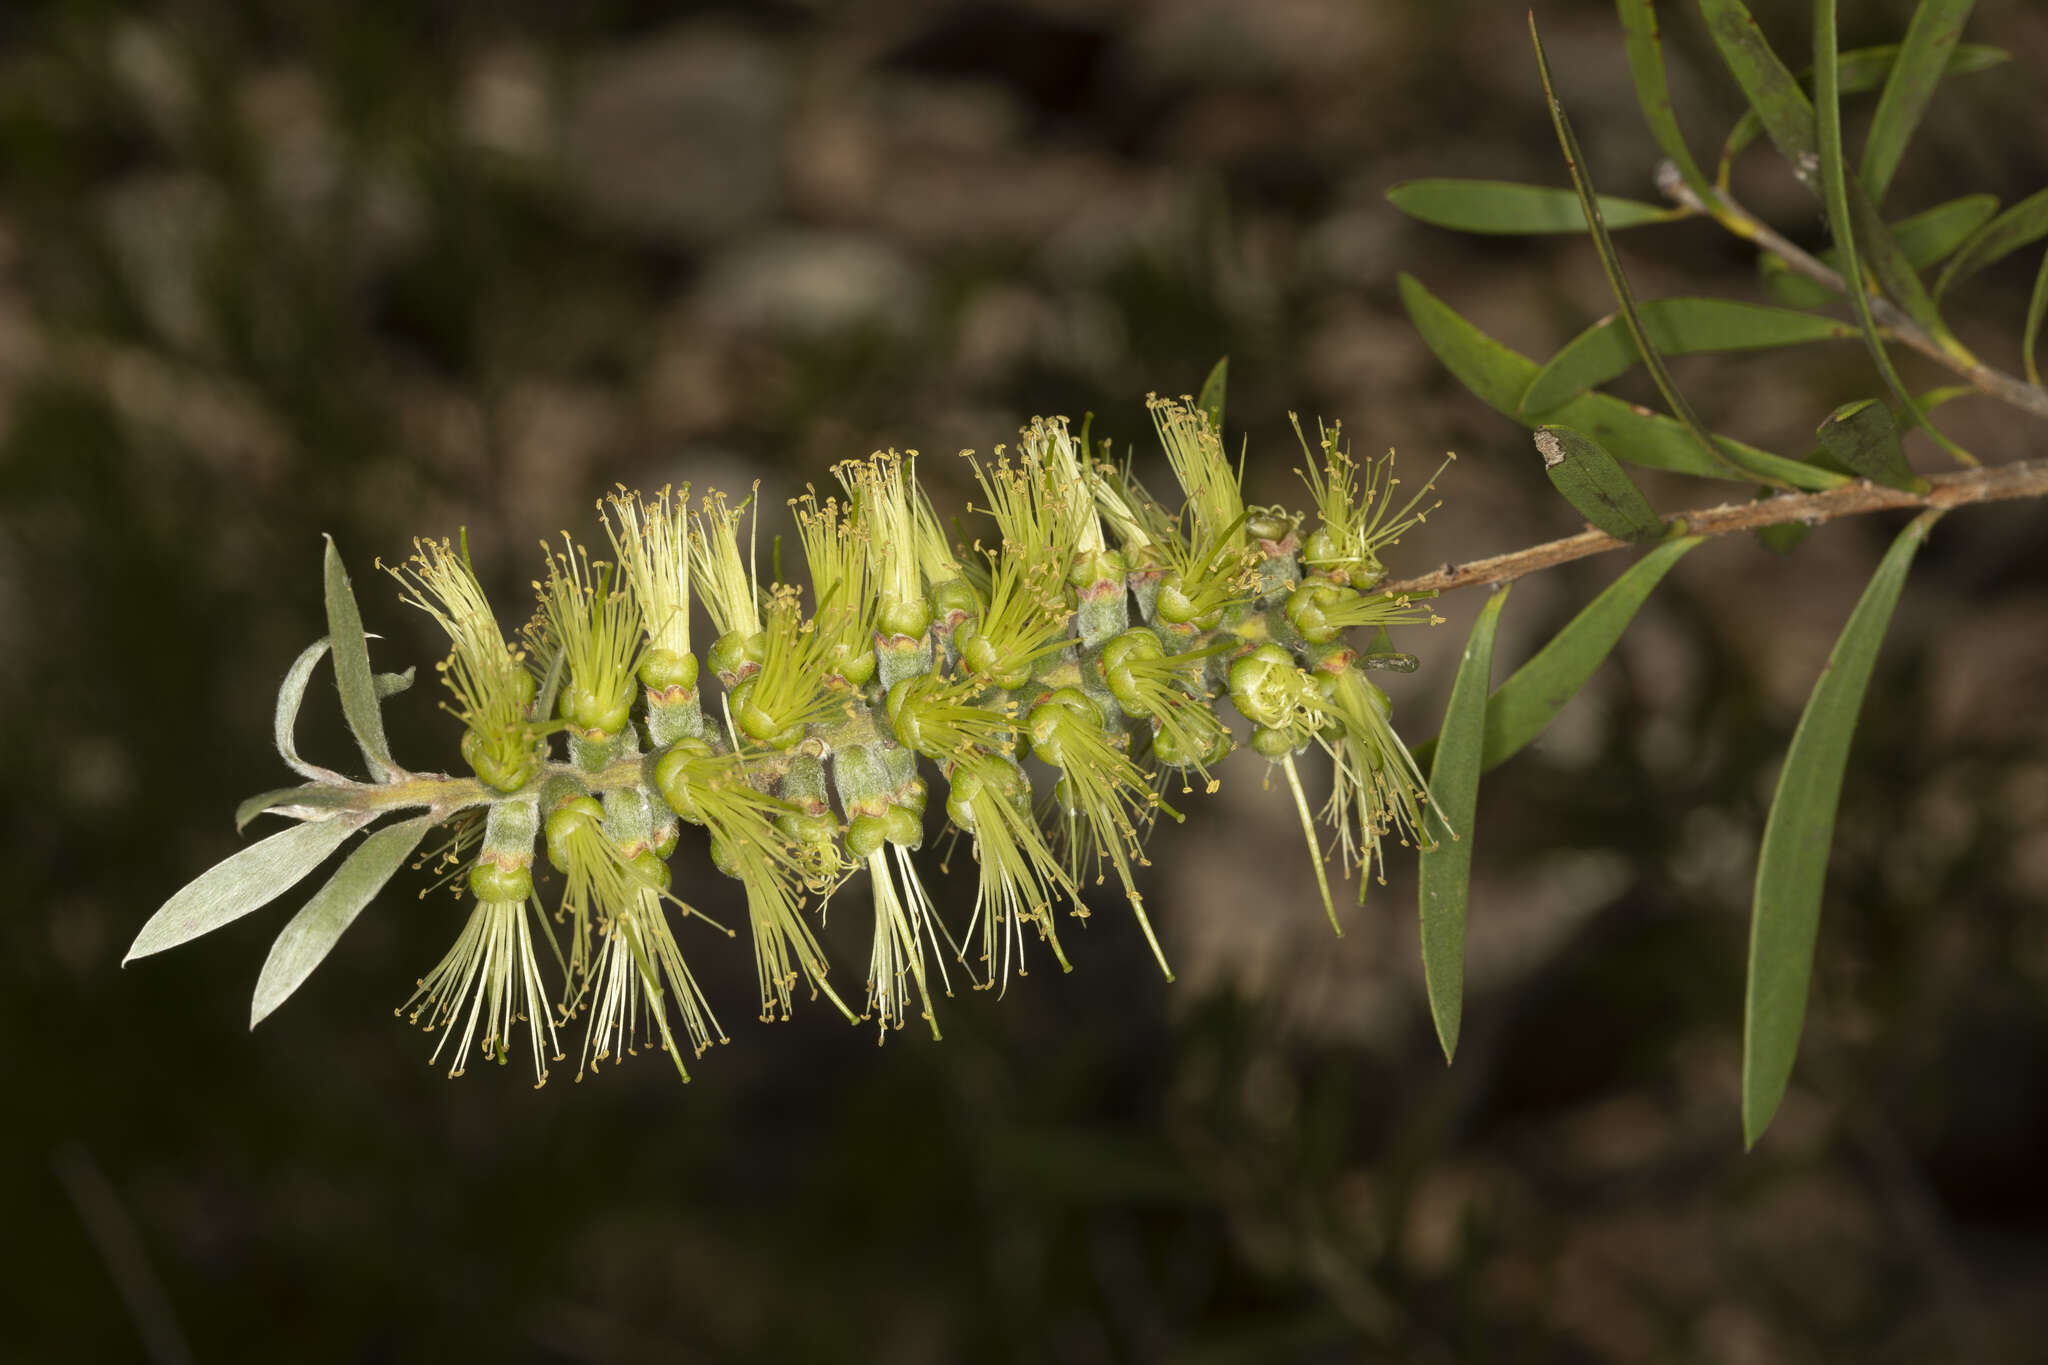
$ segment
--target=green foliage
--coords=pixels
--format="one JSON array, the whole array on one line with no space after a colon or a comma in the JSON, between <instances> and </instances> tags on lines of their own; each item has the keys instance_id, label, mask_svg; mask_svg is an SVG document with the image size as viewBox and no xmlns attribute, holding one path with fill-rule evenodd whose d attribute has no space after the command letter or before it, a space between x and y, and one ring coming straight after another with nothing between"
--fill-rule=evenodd
<instances>
[{"instance_id":1,"label":"green foliage","mask_svg":"<svg viewBox=\"0 0 2048 1365\"><path fill-rule=\"evenodd\" d=\"M1959 41L1967 0L1922 0L1901 44L1839 51L1833 0L1816 0L1810 77L1793 74L1740 0L1699 0L1699 17L1749 108L1726 136L1718 178L1708 185L1686 143L1671 103L1658 16L1649 0L1617 0L1633 81L1651 137L1672 161L1659 175L1673 210L1596 195L1533 26L1536 62L1581 216L1618 308L1538 366L1483 334L1410 276L1400 278L1401 297L1425 342L1463 383L1493 408L1534 428L1553 485L1592 524L1622 539L1653 540L1666 524L1616 461L1709 479L1748 472L1777 490L1839 488L1838 470L1920 498L1934 486L1911 466L1902 436L1918 427L1961 465L1977 462L1927 421L1926 413L1959 393L1988 392L2048 416L2048 395L1989 369L1956 340L1937 303L1953 284L2048 235L2048 190L1999 212L1993 195L1964 195L1887 224L1877 210L1941 81L2006 61L2003 50ZM1751 967L1744 1131L1753 1143L1782 1095L1797 1042L1834 807L1862 689L1913 550L1928 530L1925 518L1903 535L1868 590L1800 725L1767 833ZM1794 460L1707 432L1663 362L1663 355L1767 351L1854 336L1864 341L1877 391L1841 404L1817 424L1818 450ZM1535 737L1606 656L1657 580L1700 540L1690 536L1660 545L1604 593L1488 700L1482 763L1498 763ZM1787 309L1711 297L1636 301L1608 227L1654 223L1669 214L1706 216L1758 247L1762 283ZM1728 193L1730 166L1762 133L1819 199L1833 242L1816 257L1801 251L1737 205ZM1486 182L1412 182L1389 193L1391 203L1425 221L1477 231L1502 231ZM1967 384L1916 396L1907 389L1888 348L1903 343L1963 377ZM2028 382L2037 385L2036 336L2048 312L2048 258L2041 263L2019 347ZM1671 416L1645 412L1598 391L1641 364ZM1843 135L1843 97L1881 92L1855 168ZM1758 518L1754 530L1776 549L1791 550L1811 528L1790 518ZM1918 272L1939 267L1942 275L1930 292ZM1440 763L1440 741L1417 752ZM1847 305L1849 322L1824 312ZM1524 231L1564 230L1551 221Z\"/></svg>"},{"instance_id":2,"label":"green foliage","mask_svg":"<svg viewBox=\"0 0 2048 1365\"><path fill-rule=\"evenodd\" d=\"M1504 587L1483 605L1465 647L1450 696L1428 780L1433 799L1427 817L1427 839L1419 856L1420 929L1425 978L1433 1021L1447 1062L1454 1059L1461 1026L1466 917L1494 640L1509 590Z\"/></svg>"},{"instance_id":3,"label":"green foliage","mask_svg":"<svg viewBox=\"0 0 2048 1365\"><path fill-rule=\"evenodd\" d=\"M1744 1020L1743 1123L1746 1144L1753 1145L1769 1125L1789 1080L1803 1022L1836 812L1860 709L1894 608L1915 555L1939 514L1927 513L1915 519L1894 541L1848 620L1809 699L1784 760L1761 845L1755 887Z\"/></svg>"},{"instance_id":4,"label":"green foliage","mask_svg":"<svg viewBox=\"0 0 2048 1365\"><path fill-rule=\"evenodd\" d=\"M1664 536L1667 525L1613 457L1586 436L1562 426L1539 427L1534 442L1553 486L1596 528L1619 539L1643 544Z\"/></svg>"}]
</instances>

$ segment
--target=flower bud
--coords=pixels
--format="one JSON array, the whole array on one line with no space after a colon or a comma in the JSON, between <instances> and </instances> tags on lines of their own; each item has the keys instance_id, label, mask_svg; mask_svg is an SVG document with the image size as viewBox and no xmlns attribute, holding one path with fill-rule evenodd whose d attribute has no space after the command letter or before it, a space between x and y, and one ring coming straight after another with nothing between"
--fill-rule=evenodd
<instances>
[{"instance_id":1,"label":"flower bud","mask_svg":"<svg viewBox=\"0 0 2048 1365\"><path fill-rule=\"evenodd\" d=\"M788 724L784 717L774 714L754 701L761 677L758 673L741 680L731 691L729 699L733 719L748 735L770 748L781 750L792 748L803 739L804 728L802 724Z\"/></svg>"},{"instance_id":2,"label":"flower bud","mask_svg":"<svg viewBox=\"0 0 2048 1365\"><path fill-rule=\"evenodd\" d=\"M601 824L604 817L603 806L595 799L587 795L573 798L550 813L545 823L545 838L550 864L565 874L570 870L572 842L577 834L594 824Z\"/></svg>"},{"instance_id":3,"label":"flower bud","mask_svg":"<svg viewBox=\"0 0 2048 1365\"><path fill-rule=\"evenodd\" d=\"M1338 604L1359 597L1354 590L1326 581L1313 581L1299 584L1289 596L1286 606L1286 615L1289 622L1311 644L1327 644L1338 638L1343 628L1327 619L1327 611Z\"/></svg>"},{"instance_id":4,"label":"flower bud","mask_svg":"<svg viewBox=\"0 0 2048 1365\"><path fill-rule=\"evenodd\" d=\"M885 635L914 638L922 637L931 626L933 619L932 603L924 597L905 599L885 593L881 599L877 616L877 629Z\"/></svg>"},{"instance_id":5,"label":"flower bud","mask_svg":"<svg viewBox=\"0 0 2048 1365\"><path fill-rule=\"evenodd\" d=\"M655 762L655 784L669 807L676 815L695 824L701 824L705 821L689 779L689 769L692 763L713 756L709 744L700 739L684 739L678 741Z\"/></svg>"},{"instance_id":6,"label":"flower bud","mask_svg":"<svg viewBox=\"0 0 2048 1365\"><path fill-rule=\"evenodd\" d=\"M699 675L699 666L695 655L653 646L646 653L638 671L639 680L647 689L658 693L678 689L688 690L694 687Z\"/></svg>"},{"instance_id":7,"label":"flower bud","mask_svg":"<svg viewBox=\"0 0 2048 1365\"><path fill-rule=\"evenodd\" d=\"M1291 686L1299 670L1291 653L1279 645L1266 644L1235 660L1229 669L1229 689L1233 702L1242 713L1257 726L1284 727L1289 719L1293 690Z\"/></svg>"},{"instance_id":8,"label":"flower bud","mask_svg":"<svg viewBox=\"0 0 2048 1365\"><path fill-rule=\"evenodd\" d=\"M730 685L745 675L758 669L765 653L765 632L744 632L735 630L720 636L713 644L707 655L708 663L721 680Z\"/></svg>"},{"instance_id":9,"label":"flower bud","mask_svg":"<svg viewBox=\"0 0 2048 1365\"><path fill-rule=\"evenodd\" d=\"M468 877L469 888L479 902L516 903L524 901L532 892L531 870L515 862L485 857L474 862Z\"/></svg>"}]
</instances>

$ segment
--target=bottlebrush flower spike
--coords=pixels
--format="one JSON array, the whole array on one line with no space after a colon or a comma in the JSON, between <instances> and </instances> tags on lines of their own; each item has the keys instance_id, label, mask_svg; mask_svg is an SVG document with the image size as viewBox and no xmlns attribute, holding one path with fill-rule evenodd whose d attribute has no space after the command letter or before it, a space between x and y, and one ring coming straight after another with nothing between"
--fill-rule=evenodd
<instances>
[{"instance_id":1,"label":"bottlebrush flower spike","mask_svg":"<svg viewBox=\"0 0 2048 1365\"><path fill-rule=\"evenodd\" d=\"M1209 414L1184 400L1152 399L1148 411L1184 501L1164 506L1131 473L1094 459L1062 418L1035 419L973 471L991 528L956 545L916 477L915 455L886 452L836 466L844 498L811 490L792 503L809 586L762 580L755 564L756 500L615 491L600 506L610 561L565 538L550 548L524 650L507 642L465 552L426 540L396 573L404 600L430 613L452 642L443 670L475 779L403 772L363 784L300 765L313 781L248 804L311 824L246 851L167 906L139 943L152 952L262 903L389 811L426 809L395 838L446 826L475 900L454 946L407 1003L461 1072L472 1049L505 1061L522 1025L538 1082L561 1055L558 1031L583 1019L582 1074L648 1044L668 1051L678 1071L725 1036L676 939L666 861L685 822L706 831L713 865L744 892L762 1018L788 1018L801 988L889 1035L917 1014L940 1036L933 988L950 993L954 965L987 988L1024 974L1033 936L1069 971L1058 920L1089 915L1083 891L1114 876L1163 972L1168 960L1145 898L1146 846L1176 769L1183 794L1210 793L1234 742L1224 703L1251 722L1250 746L1285 773L1333 926L1322 844L1294 756L1313 744L1331 755L1335 774L1321 813L1346 872L1382 872L1387 842L1416 842L1430 794L1391 721L1391 701L1362 671L1400 662L1385 632L1436 622L1424 600L1379 589L1398 537L1428 514L1423 492L1396 505L1391 458L1358 465L1330 426L1303 471L1319 524L1301 540L1302 513L1249 505ZM959 939L917 870L929 784L942 778L946 815L974 861L977 891ZM826 907L864 873L873 911L862 1014L835 991L819 932ZM562 883L549 947L563 977L552 1009L533 939L549 930L530 873L537 842ZM703 697L689 615L700 601L718 633L703 659L719 690ZM295 713L320 646L296 664L280 703L281 731ZM1377 632L1363 655L1345 639L1359 629Z\"/></svg>"}]
</instances>

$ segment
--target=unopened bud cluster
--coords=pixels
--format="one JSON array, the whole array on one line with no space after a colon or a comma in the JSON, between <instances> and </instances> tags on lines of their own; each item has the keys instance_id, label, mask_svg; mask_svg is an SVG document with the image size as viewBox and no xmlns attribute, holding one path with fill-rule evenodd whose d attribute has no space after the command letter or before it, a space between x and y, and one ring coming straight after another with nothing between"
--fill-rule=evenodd
<instances>
[{"instance_id":1,"label":"unopened bud cluster","mask_svg":"<svg viewBox=\"0 0 2048 1365\"><path fill-rule=\"evenodd\" d=\"M1368 670L1414 666L1388 643L1386 628L1432 621L1425 604L1383 590L1382 553L1427 512L1419 494L1396 506L1390 457L1357 464L1332 428L1304 448L1313 513L1245 506L1239 474L1208 415L1191 403L1153 399L1150 412L1183 498L1172 508L1077 441L1063 419L1035 419L1013 447L971 465L992 530L969 544L951 540L915 477L916 455L879 454L837 467L838 491L793 502L803 574L762 578L751 501L620 492L602 503L606 545L549 545L536 616L516 637L503 633L462 549L427 542L395 576L452 639L443 675L479 793L453 820L475 907L458 941L409 1002L415 1020L462 1033L455 1070L475 1046L503 1061L522 1022L538 1080L562 1054L559 1033L583 1018L585 1068L653 1043L683 1065L724 1035L676 934L698 917L666 866L684 823L702 829L714 867L742 885L763 1018L787 1017L800 993L892 1028L916 1014L938 1035L934 990L1002 984L1037 945L1067 968L1060 923L1114 883L1166 971L1138 884L1147 834L1180 796L1208 790L1239 737L1286 774L1336 924L1294 755L1314 745L1332 757L1335 779L1321 810L1332 846L1363 886L1387 839L1421 838L1426 789ZM812 924L862 871L874 920L864 997L841 993ZM946 825L970 852L979 887L959 934L938 912L910 855ZM560 986L545 987L534 940L553 944ZM716 629L699 654L690 631L699 605ZM535 858L559 874L544 900Z\"/></svg>"}]
</instances>

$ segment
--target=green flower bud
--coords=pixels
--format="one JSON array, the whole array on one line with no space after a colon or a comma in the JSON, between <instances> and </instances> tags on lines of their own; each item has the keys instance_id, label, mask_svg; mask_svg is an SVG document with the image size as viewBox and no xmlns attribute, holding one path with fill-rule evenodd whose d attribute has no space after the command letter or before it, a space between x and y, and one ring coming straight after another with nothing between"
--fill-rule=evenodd
<instances>
[{"instance_id":1,"label":"green flower bud","mask_svg":"<svg viewBox=\"0 0 2048 1365\"><path fill-rule=\"evenodd\" d=\"M493 735L487 740L474 729L466 730L460 744L461 753L481 782L498 792L508 794L520 790L532 776L535 769L535 761L527 731L523 725L515 730Z\"/></svg>"},{"instance_id":2,"label":"green flower bud","mask_svg":"<svg viewBox=\"0 0 2048 1365\"><path fill-rule=\"evenodd\" d=\"M1208 753L1195 753L1181 739L1186 727L1157 726L1153 734L1153 753L1158 762L1165 766L1180 767L1216 764L1229 754L1233 741L1227 729L1215 731L1215 742Z\"/></svg>"},{"instance_id":3,"label":"green flower bud","mask_svg":"<svg viewBox=\"0 0 2048 1365\"><path fill-rule=\"evenodd\" d=\"M1294 738L1288 731L1261 726L1254 730L1251 742L1254 750L1268 759L1277 761L1290 755L1297 746Z\"/></svg>"},{"instance_id":4,"label":"green flower bud","mask_svg":"<svg viewBox=\"0 0 2048 1365\"><path fill-rule=\"evenodd\" d=\"M882 818L885 838L890 843L916 850L923 842L922 800L915 810L903 805L892 805Z\"/></svg>"},{"instance_id":5,"label":"green flower bud","mask_svg":"<svg viewBox=\"0 0 2048 1365\"><path fill-rule=\"evenodd\" d=\"M1077 589L1085 588L1097 583L1114 581L1121 582L1126 572L1126 565L1123 557L1117 550L1105 548L1092 554L1079 554L1068 572L1068 584Z\"/></svg>"},{"instance_id":6,"label":"green flower bud","mask_svg":"<svg viewBox=\"0 0 2048 1365\"><path fill-rule=\"evenodd\" d=\"M549 861L559 871L568 873L571 857L569 850L570 842L579 832L593 824L602 824L604 812L600 802L589 796L578 796L561 805L548 816L544 828Z\"/></svg>"},{"instance_id":7,"label":"green flower bud","mask_svg":"<svg viewBox=\"0 0 2048 1365\"><path fill-rule=\"evenodd\" d=\"M877 618L877 629L885 635L914 638L922 637L932 625L933 611L931 602L923 597L904 599L885 593L881 598Z\"/></svg>"},{"instance_id":8,"label":"green flower bud","mask_svg":"<svg viewBox=\"0 0 2048 1365\"><path fill-rule=\"evenodd\" d=\"M603 690L572 685L563 687L559 704L560 714L577 730L605 737L617 736L624 729L631 716L630 691L614 691L608 684ZM612 700L623 696L625 700Z\"/></svg>"},{"instance_id":9,"label":"green flower bud","mask_svg":"<svg viewBox=\"0 0 2048 1365\"><path fill-rule=\"evenodd\" d=\"M1249 512L1244 528L1247 535L1256 540L1274 543L1284 542L1298 527L1298 518L1278 507L1253 510Z\"/></svg>"},{"instance_id":10,"label":"green flower bud","mask_svg":"<svg viewBox=\"0 0 2048 1365\"><path fill-rule=\"evenodd\" d=\"M687 766L694 760L700 760L713 754L709 744L700 739L688 738L678 741L657 760L655 767L655 784L669 807L676 815L695 824L704 824L704 818L688 779Z\"/></svg>"},{"instance_id":11,"label":"green flower bud","mask_svg":"<svg viewBox=\"0 0 2048 1365\"><path fill-rule=\"evenodd\" d=\"M932 588L932 607L934 621L941 621L954 617L974 618L983 610L983 603L970 582L963 578L953 578L937 584Z\"/></svg>"},{"instance_id":12,"label":"green flower bud","mask_svg":"<svg viewBox=\"0 0 2048 1365\"><path fill-rule=\"evenodd\" d=\"M713 644L707 655L707 660L714 672L723 680L735 680L745 673L758 668L765 654L765 632L746 633L733 631L720 636Z\"/></svg>"},{"instance_id":13,"label":"green flower bud","mask_svg":"<svg viewBox=\"0 0 2048 1365\"><path fill-rule=\"evenodd\" d=\"M638 671L639 680L647 689L657 692L665 692L679 688L687 691L695 686L699 675L699 665L694 655L659 647L652 647L647 651Z\"/></svg>"},{"instance_id":14,"label":"green flower bud","mask_svg":"<svg viewBox=\"0 0 2048 1365\"><path fill-rule=\"evenodd\" d=\"M1027 721L1027 729L1034 751L1048 763L1064 767L1063 746L1065 727L1077 722L1099 730L1104 725L1100 709L1086 694L1075 688L1059 688L1033 709Z\"/></svg>"},{"instance_id":15,"label":"green flower bud","mask_svg":"<svg viewBox=\"0 0 2048 1365\"><path fill-rule=\"evenodd\" d=\"M1155 634L1143 628L1134 628L1114 637L1106 644L1100 657L1100 664L1109 691L1126 712L1134 716L1149 714L1149 708L1143 699L1131 667L1131 662L1163 658L1164 650Z\"/></svg>"},{"instance_id":16,"label":"green flower bud","mask_svg":"<svg viewBox=\"0 0 2048 1365\"><path fill-rule=\"evenodd\" d=\"M522 902L531 894L532 882L530 871L526 866L493 858L479 858L469 871L468 882L471 892L479 902L506 903Z\"/></svg>"},{"instance_id":17,"label":"green flower bud","mask_svg":"<svg viewBox=\"0 0 2048 1365\"><path fill-rule=\"evenodd\" d=\"M1327 644L1338 638L1343 628L1328 621L1326 615L1329 608L1359 596L1354 590L1326 581L1313 581L1300 584L1290 595L1286 605L1287 619L1304 638L1314 644Z\"/></svg>"},{"instance_id":18,"label":"green flower bud","mask_svg":"<svg viewBox=\"0 0 2048 1365\"><path fill-rule=\"evenodd\" d=\"M854 649L844 644L837 644L832 649L827 666L829 672L835 674L857 689L873 679L877 669L877 659L871 644Z\"/></svg>"},{"instance_id":19,"label":"green flower bud","mask_svg":"<svg viewBox=\"0 0 2048 1365\"><path fill-rule=\"evenodd\" d=\"M807 883L829 881L841 869L840 828L835 818L828 812L786 812L775 819L776 828L790 843L797 862Z\"/></svg>"},{"instance_id":20,"label":"green flower bud","mask_svg":"<svg viewBox=\"0 0 2048 1365\"><path fill-rule=\"evenodd\" d=\"M679 842L680 827L676 820L671 819L664 823L657 831L653 850L657 857L666 860L672 856Z\"/></svg>"},{"instance_id":21,"label":"green flower bud","mask_svg":"<svg viewBox=\"0 0 2048 1365\"><path fill-rule=\"evenodd\" d=\"M848 855L856 861L864 861L883 846L886 839L888 826L884 817L864 814L854 816L848 825L845 842Z\"/></svg>"},{"instance_id":22,"label":"green flower bud","mask_svg":"<svg viewBox=\"0 0 2048 1365\"><path fill-rule=\"evenodd\" d=\"M1291 653L1281 646L1265 644L1232 662L1229 672L1229 689L1233 702L1245 717L1260 726L1284 727L1289 721L1295 676L1299 671Z\"/></svg>"},{"instance_id":23,"label":"green flower bud","mask_svg":"<svg viewBox=\"0 0 2048 1365\"><path fill-rule=\"evenodd\" d=\"M761 675L755 674L740 681L729 694L729 701L734 721L750 736L770 748L784 750L794 747L803 738L804 728L801 724L789 725L783 717L772 713L754 701Z\"/></svg>"},{"instance_id":24,"label":"green flower bud","mask_svg":"<svg viewBox=\"0 0 2048 1365\"><path fill-rule=\"evenodd\" d=\"M1304 543L1300 558L1304 564L1317 570L1330 571L1344 563L1344 550L1342 542L1328 527L1320 527L1309 535Z\"/></svg>"},{"instance_id":25,"label":"green flower bud","mask_svg":"<svg viewBox=\"0 0 2048 1365\"><path fill-rule=\"evenodd\" d=\"M630 860L630 865L636 873L652 886L662 891L668 890L672 880L671 872L666 862L651 849L644 849Z\"/></svg>"}]
</instances>

